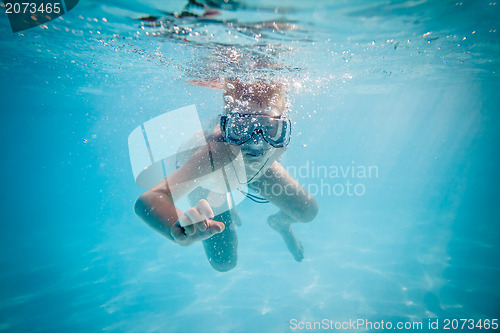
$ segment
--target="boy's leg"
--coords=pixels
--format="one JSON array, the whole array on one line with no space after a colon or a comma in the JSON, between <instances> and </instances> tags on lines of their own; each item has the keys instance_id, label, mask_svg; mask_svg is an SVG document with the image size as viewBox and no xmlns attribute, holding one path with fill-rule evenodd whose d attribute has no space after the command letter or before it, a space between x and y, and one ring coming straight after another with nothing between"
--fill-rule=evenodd
<instances>
[{"instance_id":1,"label":"boy's leg","mask_svg":"<svg viewBox=\"0 0 500 333\"><path fill-rule=\"evenodd\" d=\"M215 216L213 220L225 223L225 228L223 232L216 234L202 242L204 247L207 258L212 267L218 271L223 272L233 269L237 263L237 247L238 241L235 229L235 223L240 223L240 218L234 207L224 212ZM198 187L188 195L188 199L191 205L196 205L199 200L207 198L210 191L204 188Z\"/></svg>"},{"instance_id":2,"label":"boy's leg","mask_svg":"<svg viewBox=\"0 0 500 333\"><path fill-rule=\"evenodd\" d=\"M296 261L301 262L304 258L304 250L302 244L296 236L292 230L291 225L297 222L285 214L281 211L273 215L269 216L267 221L269 226L279 233L286 245L288 250L293 256Z\"/></svg>"},{"instance_id":3,"label":"boy's leg","mask_svg":"<svg viewBox=\"0 0 500 333\"><path fill-rule=\"evenodd\" d=\"M295 235L291 227L292 223L303 222L309 222L313 220L317 213L318 208L315 199L302 187L298 183L278 162L274 162L272 166L267 170L264 175L254 182L248 185L249 187L278 207L281 211L268 218L268 224L281 235L289 251L294 257L296 261L301 261L304 257L303 248L301 243Z\"/></svg>"},{"instance_id":4,"label":"boy's leg","mask_svg":"<svg viewBox=\"0 0 500 333\"><path fill-rule=\"evenodd\" d=\"M228 271L236 267L237 261L237 247L238 241L235 229L235 224L232 219L232 213L231 210L214 217L215 221L223 222L225 224L225 228L223 232L216 234L202 242L204 247L207 258L212 267L218 271L223 272ZM233 208L235 214L236 212Z\"/></svg>"},{"instance_id":5,"label":"boy's leg","mask_svg":"<svg viewBox=\"0 0 500 333\"><path fill-rule=\"evenodd\" d=\"M249 187L278 207L282 212L297 222L305 223L310 222L316 217L318 210L318 206L316 201L313 196L296 181L286 170L286 169L277 162L274 162L270 168L259 178L250 184Z\"/></svg>"}]
</instances>

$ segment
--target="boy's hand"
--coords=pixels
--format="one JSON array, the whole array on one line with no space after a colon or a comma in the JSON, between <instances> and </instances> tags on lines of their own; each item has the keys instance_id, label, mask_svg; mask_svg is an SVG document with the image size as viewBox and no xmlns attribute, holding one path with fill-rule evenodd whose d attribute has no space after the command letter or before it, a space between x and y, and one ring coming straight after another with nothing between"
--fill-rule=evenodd
<instances>
[{"instance_id":1,"label":"boy's hand","mask_svg":"<svg viewBox=\"0 0 500 333\"><path fill-rule=\"evenodd\" d=\"M170 229L171 234L175 242L183 246L187 246L197 241L201 241L223 231L225 227L224 223L211 220L214 218L214 214L209 204L206 200L203 199L198 202L198 205L187 210Z\"/></svg>"}]
</instances>

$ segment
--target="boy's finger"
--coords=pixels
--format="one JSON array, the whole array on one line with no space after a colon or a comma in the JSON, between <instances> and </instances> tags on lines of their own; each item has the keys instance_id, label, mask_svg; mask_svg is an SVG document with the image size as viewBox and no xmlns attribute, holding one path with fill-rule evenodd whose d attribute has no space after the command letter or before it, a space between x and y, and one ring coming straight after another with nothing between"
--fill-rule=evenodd
<instances>
[{"instance_id":1,"label":"boy's finger","mask_svg":"<svg viewBox=\"0 0 500 333\"><path fill-rule=\"evenodd\" d=\"M206 230L207 228L207 226L206 221L204 221L194 224L198 230L202 232Z\"/></svg>"},{"instance_id":2,"label":"boy's finger","mask_svg":"<svg viewBox=\"0 0 500 333\"><path fill-rule=\"evenodd\" d=\"M193 223L188 216L184 215L183 215L178 218L178 223L180 227L185 227L183 226L189 225Z\"/></svg>"},{"instance_id":3,"label":"boy's finger","mask_svg":"<svg viewBox=\"0 0 500 333\"><path fill-rule=\"evenodd\" d=\"M224 231L225 227L224 223L212 220L207 220L206 225L207 223L207 228L205 232L209 232L212 235Z\"/></svg>"},{"instance_id":4,"label":"boy's finger","mask_svg":"<svg viewBox=\"0 0 500 333\"><path fill-rule=\"evenodd\" d=\"M188 225L195 224L199 222L201 222L207 219L207 217L206 217L201 214L200 213L196 207L194 207L185 211L184 216L188 217L190 221L188 223L184 223L187 221L180 221L182 227L183 226L184 227Z\"/></svg>"},{"instance_id":5,"label":"boy's finger","mask_svg":"<svg viewBox=\"0 0 500 333\"><path fill-rule=\"evenodd\" d=\"M190 218L187 214L183 214L185 215L180 216L177 222L187 236L192 236L190 235L194 234L195 230L192 224L193 224L192 220Z\"/></svg>"},{"instance_id":6,"label":"boy's finger","mask_svg":"<svg viewBox=\"0 0 500 333\"><path fill-rule=\"evenodd\" d=\"M225 228L224 223L216 221L211 220L207 220L206 222L207 226L206 230L201 232L202 231L198 232L195 236L193 236L196 240L197 241L201 241L206 239L209 238L215 234L222 232Z\"/></svg>"},{"instance_id":7,"label":"boy's finger","mask_svg":"<svg viewBox=\"0 0 500 333\"><path fill-rule=\"evenodd\" d=\"M205 199L201 199L196 207L200 213L204 216L209 219L213 219L214 218L214 214L212 209L210 205Z\"/></svg>"},{"instance_id":8,"label":"boy's finger","mask_svg":"<svg viewBox=\"0 0 500 333\"><path fill-rule=\"evenodd\" d=\"M225 228L225 227L224 223L216 221L211 220L207 220L206 222L207 226L206 230L197 232L194 236L187 236L185 237L190 237L192 241L202 241L214 235L215 234L222 232Z\"/></svg>"},{"instance_id":9,"label":"boy's finger","mask_svg":"<svg viewBox=\"0 0 500 333\"><path fill-rule=\"evenodd\" d=\"M184 230L186 235L188 236L192 236L195 232L196 231L194 225L192 224L188 225L187 225L183 227Z\"/></svg>"},{"instance_id":10,"label":"boy's finger","mask_svg":"<svg viewBox=\"0 0 500 333\"><path fill-rule=\"evenodd\" d=\"M187 237L182 228L177 224L175 224L171 227L170 232L175 241L182 241Z\"/></svg>"}]
</instances>

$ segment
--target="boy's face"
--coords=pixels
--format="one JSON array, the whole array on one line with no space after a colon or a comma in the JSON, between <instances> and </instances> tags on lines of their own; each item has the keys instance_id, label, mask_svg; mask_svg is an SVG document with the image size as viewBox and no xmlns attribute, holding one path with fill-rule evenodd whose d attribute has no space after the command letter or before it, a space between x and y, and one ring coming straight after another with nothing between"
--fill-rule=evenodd
<instances>
[{"instance_id":1,"label":"boy's face","mask_svg":"<svg viewBox=\"0 0 500 333\"><path fill-rule=\"evenodd\" d=\"M266 159L269 155L273 153L276 148L275 148L266 141L261 133L254 133L251 139L245 142L239 146L244 157L252 161L257 161ZM241 113L245 115L249 115L275 117L281 116L283 114L278 110L273 108L270 110L264 110L256 108L257 109L249 109Z\"/></svg>"},{"instance_id":2,"label":"boy's face","mask_svg":"<svg viewBox=\"0 0 500 333\"><path fill-rule=\"evenodd\" d=\"M237 111L240 115L252 116L277 117L284 115L284 100L281 85L259 82L252 84L245 84L239 81L226 82L224 94L226 115ZM238 146L245 159L251 162L256 162L265 161L276 149L265 140L261 133L255 133L253 134L251 139Z\"/></svg>"}]
</instances>

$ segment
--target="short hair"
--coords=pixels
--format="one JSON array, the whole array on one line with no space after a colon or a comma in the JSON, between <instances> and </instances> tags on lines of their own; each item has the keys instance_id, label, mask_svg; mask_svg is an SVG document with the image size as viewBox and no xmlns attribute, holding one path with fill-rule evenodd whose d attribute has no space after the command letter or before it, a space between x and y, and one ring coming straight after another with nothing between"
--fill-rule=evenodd
<instances>
[{"instance_id":1,"label":"short hair","mask_svg":"<svg viewBox=\"0 0 500 333\"><path fill-rule=\"evenodd\" d=\"M225 103L225 108L226 112L237 107L243 107L251 102L260 104L262 106L273 106L277 108L282 112L285 112L285 87L282 83L259 81L251 83L246 83L239 80L226 80L223 81L223 95Z\"/></svg>"}]
</instances>

